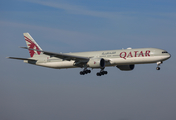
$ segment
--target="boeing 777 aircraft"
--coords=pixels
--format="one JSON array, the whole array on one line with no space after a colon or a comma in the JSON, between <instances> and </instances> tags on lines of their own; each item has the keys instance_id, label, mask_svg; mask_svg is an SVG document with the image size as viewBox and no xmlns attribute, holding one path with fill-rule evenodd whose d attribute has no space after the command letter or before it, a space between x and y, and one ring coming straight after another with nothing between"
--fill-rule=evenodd
<instances>
[{"instance_id":1,"label":"boeing 777 aircraft","mask_svg":"<svg viewBox=\"0 0 176 120\"><path fill-rule=\"evenodd\" d=\"M27 46L28 47L22 47L20 48L28 49L31 57L29 58L25 58L9 57L7 58L13 59L24 60L25 63L52 68L58 69L69 68L78 68L78 67L83 69L84 70L80 71L80 75L84 75L92 72L88 68L96 69L95 68L101 69L99 70L101 71L96 73L97 77L98 76L104 75L108 73L107 71L104 71L105 67L111 66L115 66L121 70L127 71L135 69L134 68L135 64L158 63L157 64L156 70L160 70L160 64L164 61L170 58L172 56L166 51L161 49L153 48L148 48L132 49L130 48L118 50L98 51L87 52L69 53L57 53L45 51L44 52L41 48L30 35L29 33L23 33Z\"/></svg>"}]
</instances>

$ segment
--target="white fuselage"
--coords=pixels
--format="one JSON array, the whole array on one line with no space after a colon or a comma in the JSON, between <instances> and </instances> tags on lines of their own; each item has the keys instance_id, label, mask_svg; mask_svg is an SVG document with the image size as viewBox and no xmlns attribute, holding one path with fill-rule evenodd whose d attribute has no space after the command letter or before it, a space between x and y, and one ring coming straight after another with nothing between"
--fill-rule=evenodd
<instances>
[{"instance_id":1,"label":"white fuselage","mask_svg":"<svg viewBox=\"0 0 176 120\"><path fill-rule=\"evenodd\" d=\"M170 54L165 51L165 50L154 48L142 48L140 49L127 49L117 50L99 51L86 52L72 53L67 53L67 55L74 55L83 57L96 58L102 58L106 60L107 60L105 66L105 67L109 66L126 65L137 64L141 64L161 62L166 60L170 58ZM35 62L28 60L24 60L24 62L33 64L41 66L53 68L57 69L68 68L73 68L77 67L74 60L69 60L71 61L60 59L59 58L46 55L41 55L36 57L34 55L33 59L37 59L37 62Z\"/></svg>"}]
</instances>

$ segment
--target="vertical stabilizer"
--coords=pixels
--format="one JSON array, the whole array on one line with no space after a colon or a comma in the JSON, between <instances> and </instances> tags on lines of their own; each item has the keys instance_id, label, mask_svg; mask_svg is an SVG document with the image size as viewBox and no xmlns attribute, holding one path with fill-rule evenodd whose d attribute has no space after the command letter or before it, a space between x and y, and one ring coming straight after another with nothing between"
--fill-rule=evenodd
<instances>
[{"instance_id":1,"label":"vertical stabilizer","mask_svg":"<svg viewBox=\"0 0 176 120\"><path fill-rule=\"evenodd\" d=\"M28 49L29 48L39 50L43 50L41 48L35 41L31 36L29 33L23 33ZM40 55L42 53L39 51L29 50L30 55L31 57Z\"/></svg>"}]
</instances>

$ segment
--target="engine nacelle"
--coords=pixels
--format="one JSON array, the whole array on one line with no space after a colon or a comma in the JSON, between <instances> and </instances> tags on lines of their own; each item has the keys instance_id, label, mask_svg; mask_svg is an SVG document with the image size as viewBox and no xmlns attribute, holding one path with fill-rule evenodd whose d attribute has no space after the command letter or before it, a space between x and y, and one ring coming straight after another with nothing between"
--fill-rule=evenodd
<instances>
[{"instance_id":1,"label":"engine nacelle","mask_svg":"<svg viewBox=\"0 0 176 120\"><path fill-rule=\"evenodd\" d=\"M134 69L135 65L120 65L116 66L116 67L123 71L129 71Z\"/></svg>"},{"instance_id":2,"label":"engine nacelle","mask_svg":"<svg viewBox=\"0 0 176 120\"><path fill-rule=\"evenodd\" d=\"M105 60L102 58L93 58L89 60L87 64L89 66L87 67L96 68L104 68L105 66Z\"/></svg>"}]
</instances>

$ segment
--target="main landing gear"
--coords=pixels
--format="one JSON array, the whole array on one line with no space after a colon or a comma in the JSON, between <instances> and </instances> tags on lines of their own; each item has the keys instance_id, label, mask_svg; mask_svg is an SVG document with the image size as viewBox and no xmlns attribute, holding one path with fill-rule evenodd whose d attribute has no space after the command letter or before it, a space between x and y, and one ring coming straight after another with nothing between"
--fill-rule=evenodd
<instances>
[{"instance_id":1,"label":"main landing gear","mask_svg":"<svg viewBox=\"0 0 176 120\"><path fill-rule=\"evenodd\" d=\"M98 76L105 75L109 72L103 70L105 69L103 68L102 68L99 73L98 71L96 75ZM80 75L84 75L92 72L90 71L92 70L89 70L86 68L85 67L83 71L80 71Z\"/></svg>"},{"instance_id":2,"label":"main landing gear","mask_svg":"<svg viewBox=\"0 0 176 120\"><path fill-rule=\"evenodd\" d=\"M162 61L158 61L160 62L157 62L157 65L156 70L160 70L160 66L159 68L160 64L164 63Z\"/></svg>"},{"instance_id":3,"label":"main landing gear","mask_svg":"<svg viewBox=\"0 0 176 120\"><path fill-rule=\"evenodd\" d=\"M83 71L80 71L80 75L84 75L92 72L91 71L91 70L84 69Z\"/></svg>"},{"instance_id":4,"label":"main landing gear","mask_svg":"<svg viewBox=\"0 0 176 120\"><path fill-rule=\"evenodd\" d=\"M103 70L105 69L103 68L102 68L99 73L98 71L96 75L98 76L105 75L109 72Z\"/></svg>"}]
</instances>

